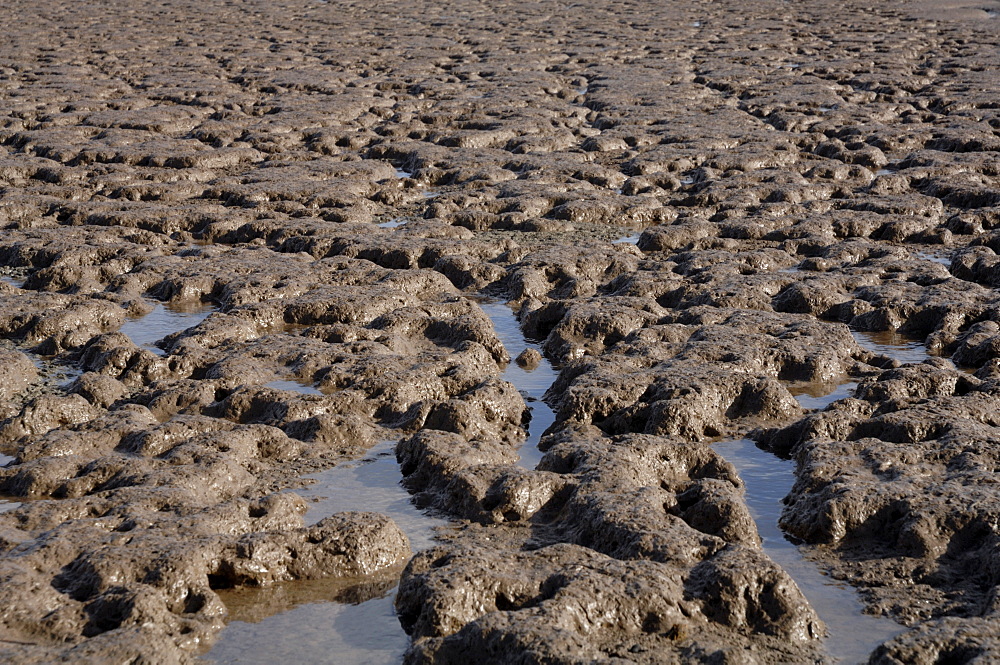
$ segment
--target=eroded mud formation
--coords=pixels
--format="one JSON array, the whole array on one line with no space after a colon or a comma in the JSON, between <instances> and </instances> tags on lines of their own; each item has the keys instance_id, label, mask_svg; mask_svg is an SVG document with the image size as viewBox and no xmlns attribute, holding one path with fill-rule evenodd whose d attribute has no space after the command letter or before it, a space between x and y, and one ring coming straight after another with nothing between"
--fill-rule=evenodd
<instances>
[{"instance_id":1,"label":"eroded mud formation","mask_svg":"<svg viewBox=\"0 0 1000 665\"><path fill-rule=\"evenodd\" d=\"M750 435L765 452L796 459L797 483L787 499L781 525L820 567L859 589L867 611L898 620L901 633L872 652L872 664L1000 661L1000 488L995 477L1000 459L1000 26L996 2L953 6L855 2L567 3L216 1L38 3L9 0L0 12L0 405L0 492L14 505L0 515L0 658L5 662L198 662L228 619L218 590L327 578L386 580L403 571L394 603L411 642L406 663L623 662L801 663L831 661L824 623L788 574L765 554L738 474L710 443ZM301 476L356 459L386 439L395 442L401 480L417 502L453 520L435 547L414 554L401 528L380 513L342 512L306 526ZM507 363L538 367L538 350L511 357L480 305L484 296L511 303L523 331L561 372L545 397L555 414L536 469L517 463L532 418L524 396L502 376ZM160 304L181 311L211 308L190 325L158 332L155 350L121 332ZM892 332L922 341L931 358L910 365L860 346L851 331ZM796 391L826 392L857 382L853 395L817 411L801 407ZM289 380L313 390L281 390L267 384Z\"/></svg>"}]
</instances>

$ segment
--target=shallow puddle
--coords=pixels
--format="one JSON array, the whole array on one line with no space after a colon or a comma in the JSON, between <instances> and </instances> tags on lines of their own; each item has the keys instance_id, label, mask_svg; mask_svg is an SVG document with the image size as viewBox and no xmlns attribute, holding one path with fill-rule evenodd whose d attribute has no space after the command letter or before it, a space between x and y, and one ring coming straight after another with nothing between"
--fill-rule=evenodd
<instances>
[{"instance_id":1,"label":"shallow puddle","mask_svg":"<svg viewBox=\"0 0 1000 665\"><path fill-rule=\"evenodd\" d=\"M640 239L641 233L634 233L629 235L621 237L617 239L612 241L612 244L620 244L624 243L636 245Z\"/></svg>"},{"instance_id":2,"label":"shallow puddle","mask_svg":"<svg viewBox=\"0 0 1000 665\"><path fill-rule=\"evenodd\" d=\"M789 391L804 409L819 410L838 400L853 396L854 391L858 384L853 382L836 385L816 383L793 384L788 386Z\"/></svg>"},{"instance_id":3,"label":"shallow puddle","mask_svg":"<svg viewBox=\"0 0 1000 665\"><path fill-rule=\"evenodd\" d=\"M197 325L215 311L215 307L207 304L199 303L183 306L156 303L154 308L150 313L140 317L130 318L121 326L120 331L125 334L138 346L161 356L168 355L165 351L156 346L156 342L173 333L182 331Z\"/></svg>"},{"instance_id":4,"label":"shallow puddle","mask_svg":"<svg viewBox=\"0 0 1000 665\"><path fill-rule=\"evenodd\" d=\"M11 511L21 506L22 502L20 497L0 496L0 513ZM0 466L6 466L16 459L12 456L0 454Z\"/></svg>"},{"instance_id":5,"label":"shallow puddle","mask_svg":"<svg viewBox=\"0 0 1000 665\"><path fill-rule=\"evenodd\" d=\"M851 331L859 346L872 352L892 358L904 364L919 364L930 357L922 340L915 339L892 331L871 332Z\"/></svg>"},{"instance_id":6,"label":"shallow puddle","mask_svg":"<svg viewBox=\"0 0 1000 665\"><path fill-rule=\"evenodd\" d=\"M50 392L68 389L72 384L83 372L80 368L67 365L57 361L57 356L40 356L27 351L27 354L37 368L43 392Z\"/></svg>"},{"instance_id":7,"label":"shallow puddle","mask_svg":"<svg viewBox=\"0 0 1000 665\"><path fill-rule=\"evenodd\" d=\"M6 512L15 509L21 505L20 502L4 498L0 498L0 513ZM0 454L0 466L6 466L16 459L12 456Z\"/></svg>"},{"instance_id":8,"label":"shallow puddle","mask_svg":"<svg viewBox=\"0 0 1000 665\"><path fill-rule=\"evenodd\" d=\"M409 178L413 178L413 173L400 167L395 167L395 176L400 179Z\"/></svg>"},{"instance_id":9,"label":"shallow puddle","mask_svg":"<svg viewBox=\"0 0 1000 665\"><path fill-rule=\"evenodd\" d=\"M399 218L389 221L378 224L378 227L383 228L397 228L406 224L410 220Z\"/></svg>"},{"instance_id":10,"label":"shallow puddle","mask_svg":"<svg viewBox=\"0 0 1000 665\"><path fill-rule=\"evenodd\" d=\"M946 266L950 268L951 264L951 260L950 256L940 256L932 254L928 252L917 252L916 256L922 259L932 261Z\"/></svg>"},{"instance_id":11,"label":"shallow puddle","mask_svg":"<svg viewBox=\"0 0 1000 665\"><path fill-rule=\"evenodd\" d=\"M64 355L40 355L31 350L20 348L19 350L31 360L37 371L37 377L29 384L12 397L12 403L20 407L41 395L52 394L64 394L81 375L83 371L78 367L67 364L68 358ZM0 465L4 465L11 459L7 456L0 455ZM18 349L17 346L4 343L5 347Z\"/></svg>"},{"instance_id":12,"label":"shallow puddle","mask_svg":"<svg viewBox=\"0 0 1000 665\"><path fill-rule=\"evenodd\" d=\"M233 618L204 660L218 664L263 665L287 662L305 665L314 663L363 664L399 664L408 645L408 638L400 627L393 606L396 586L368 588L342 589L325 581L326 587L310 581L256 591L256 595L228 592L222 593ZM292 587L298 588L290 594L285 590Z\"/></svg>"},{"instance_id":13,"label":"shallow puddle","mask_svg":"<svg viewBox=\"0 0 1000 665\"><path fill-rule=\"evenodd\" d=\"M395 442L387 441L372 447L363 459L343 464L328 470L304 476L317 482L305 488L292 490L310 503L305 518L306 524L313 524L332 514L347 511L375 511L389 516L406 534L414 551L424 550L433 544L434 528L448 524L447 519L417 508L412 497L400 484L402 477L395 456Z\"/></svg>"},{"instance_id":14,"label":"shallow puddle","mask_svg":"<svg viewBox=\"0 0 1000 665\"><path fill-rule=\"evenodd\" d=\"M524 397L531 414L531 419L527 425L528 437L520 449L520 464L526 468L535 469L543 454L538 448L538 443L544 431L554 423L555 415L552 410L543 400L544 394L555 381L558 374L549 361L543 355L538 367L530 371L518 365L514 359L526 349L530 348L542 352L541 345L526 339L519 326L516 316L507 304L500 302L479 302L480 306L493 323L496 333L512 359L503 373L502 378L514 385Z\"/></svg>"},{"instance_id":15,"label":"shallow puddle","mask_svg":"<svg viewBox=\"0 0 1000 665\"><path fill-rule=\"evenodd\" d=\"M11 275L0 275L0 281L6 282L6 283L19 289L23 289L25 282L26 284L27 279L23 277L19 277Z\"/></svg>"},{"instance_id":16,"label":"shallow puddle","mask_svg":"<svg viewBox=\"0 0 1000 665\"><path fill-rule=\"evenodd\" d=\"M277 380L265 384L264 387L280 390L293 392L310 395L323 395L322 391L310 383L294 380Z\"/></svg>"},{"instance_id":17,"label":"shallow puddle","mask_svg":"<svg viewBox=\"0 0 1000 665\"><path fill-rule=\"evenodd\" d=\"M217 663L268 664L289 659L296 663L390 664L400 662L409 641L393 610L393 600L400 570L394 570L363 580L322 580L290 583L271 588L226 590L219 593L230 612L230 621L205 659ZM310 503L304 520L309 526L334 513L349 511L373 511L388 515L405 532L415 553L433 545L434 528L447 525L448 520L417 508L408 492L400 485L401 475L394 455L395 443L386 441L370 449L365 458L303 477L316 481L311 486L293 491Z\"/></svg>"},{"instance_id":18,"label":"shallow puddle","mask_svg":"<svg viewBox=\"0 0 1000 665\"><path fill-rule=\"evenodd\" d=\"M864 614L862 605L854 589L823 574L815 564L804 557L798 547L786 539L778 524L784 497L788 494L794 483L795 461L781 459L756 447L752 441L744 439L724 441L714 444L713 448L735 466L746 487L745 499L762 538L764 551L791 576L827 627L829 634L824 643L828 654L845 663L867 663L868 656L879 644L902 632L903 628L888 618Z\"/></svg>"}]
</instances>

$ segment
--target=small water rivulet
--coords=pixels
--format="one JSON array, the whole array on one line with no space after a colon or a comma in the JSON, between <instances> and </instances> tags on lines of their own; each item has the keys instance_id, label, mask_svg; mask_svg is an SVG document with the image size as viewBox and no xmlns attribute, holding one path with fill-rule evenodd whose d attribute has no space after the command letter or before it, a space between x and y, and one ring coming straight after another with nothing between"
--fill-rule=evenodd
<instances>
[{"instance_id":1,"label":"small water rivulet","mask_svg":"<svg viewBox=\"0 0 1000 665\"><path fill-rule=\"evenodd\" d=\"M395 570L368 580L324 580L290 583L271 589L238 589L219 592L231 614L229 623L205 658L217 663L266 664L292 657L296 663L329 663L333 653L338 664L399 663L409 642L392 608L399 571ZM375 511L389 516L406 534L415 552L433 545L434 529L448 524L446 519L416 507L411 496L400 484L401 476L394 454L395 443L386 441L370 449L364 458L303 477L315 481L311 486L293 491L310 503L304 522L311 525L332 514L347 511Z\"/></svg>"},{"instance_id":2,"label":"small water rivulet","mask_svg":"<svg viewBox=\"0 0 1000 665\"><path fill-rule=\"evenodd\" d=\"M746 487L745 500L757 524L765 552L791 575L828 628L829 634L825 644L829 654L845 663L866 662L870 652L880 644L904 630L889 618L866 615L854 589L823 574L815 564L804 557L801 549L786 538L778 525L784 498L791 490L795 480L795 460L784 460L758 448L751 440L727 440L713 445L714 449L735 466ZM920 363L930 357L924 345L919 341L894 332L851 332L861 348L895 359L902 363ZM857 384L850 382L831 387L820 384L790 385L790 390L804 408L822 409L834 401L852 396Z\"/></svg>"},{"instance_id":3,"label":"small water rivulet","mask_svg":"<svg viewBox=\"0 0 1000 665\"><path fill-rule=\"evenodd\" d=\"M188 305L166 305L158 302L150 313L140 317L130 318L121 326L120 331L128 336L135 344L160 356L166 356L166 352L156 346L156 342L173 333L183 331L196 325L209 316L216 309L211 305L200 303Z\"/></svg>"},{"instance_id":4,"label":"small water rivulet","mask_svg":"<svg viewBox=\"0 0 1000 665\"><path fill-rule=\"evenodd\" d=\"M513 359L518 357L525 349L533 349L541 353L541 345L526 338L522 332L515 315L507 304L496 301L479 302L479 305L491 320L497 335L512 359L504 371L502 378L514 385L524 397L530 411L531 417L527 425L528 437L519 450L521 466L534 469L544 454L538 449L538 443L544 431L554 423L555 415L551 408L543 401L544 394L559 375L543 354L537 367L529 370L518 365Z\"/></svg>"},{"instance_id":5,"label":"small water rivulet","mask_svg":"<svg viewBox=\"0 0 1000 665\"><path fill-rule=\"evenodd\" d=\"M823 574L816 564L806 559L799 547L787 540L778 525L783 500L794 484L795 461L782 459L759 449L749 439L721 441L712 447L735 466L745 485L745 499L758 528L764 551L792 577L828 629L828 636L824 644L829 654L845 663L863 663L878 645L903 631L903 627L888 618L866 615L854 589Z\"/></svg>"}]
</instances>

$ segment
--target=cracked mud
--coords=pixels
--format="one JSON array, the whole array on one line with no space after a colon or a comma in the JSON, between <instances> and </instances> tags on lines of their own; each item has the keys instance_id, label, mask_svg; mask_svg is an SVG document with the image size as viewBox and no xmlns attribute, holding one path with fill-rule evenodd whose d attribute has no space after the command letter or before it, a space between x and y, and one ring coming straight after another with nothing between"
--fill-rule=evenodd
<instances>
[{"instance_id":1,"label":"cracked mud","mask_svg":"<svg viewBox=\"0 0 1000 665\"><path fill-rule=\"evenodd\" d=\"M323 662L490 663L967 663L1000 661L1000 155L1000 2L933 2L496 3L200 2L8 2L0 8L0 546L0 660L11 663ZM772 484L757 468L788 474Z\"/></svg>"}]
</instances>

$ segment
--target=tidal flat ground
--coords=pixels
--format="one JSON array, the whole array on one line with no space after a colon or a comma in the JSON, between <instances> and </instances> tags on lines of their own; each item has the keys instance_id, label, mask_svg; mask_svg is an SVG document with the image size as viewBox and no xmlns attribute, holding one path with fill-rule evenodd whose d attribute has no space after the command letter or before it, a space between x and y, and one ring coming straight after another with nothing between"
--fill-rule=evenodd
<instances>
[{"instance_id":1,"label":"tidal flat ground","mask_svg":"<svg viewBox=\"0 0 1000 665\"><path fill-rule=\"evenodd\" d=\"M968 664L1000 661L1000 2L992 1L719 2L212 0L7 2L0 10L0 661L8 663L461 663Z\"/></svg>"}]
</instances>

